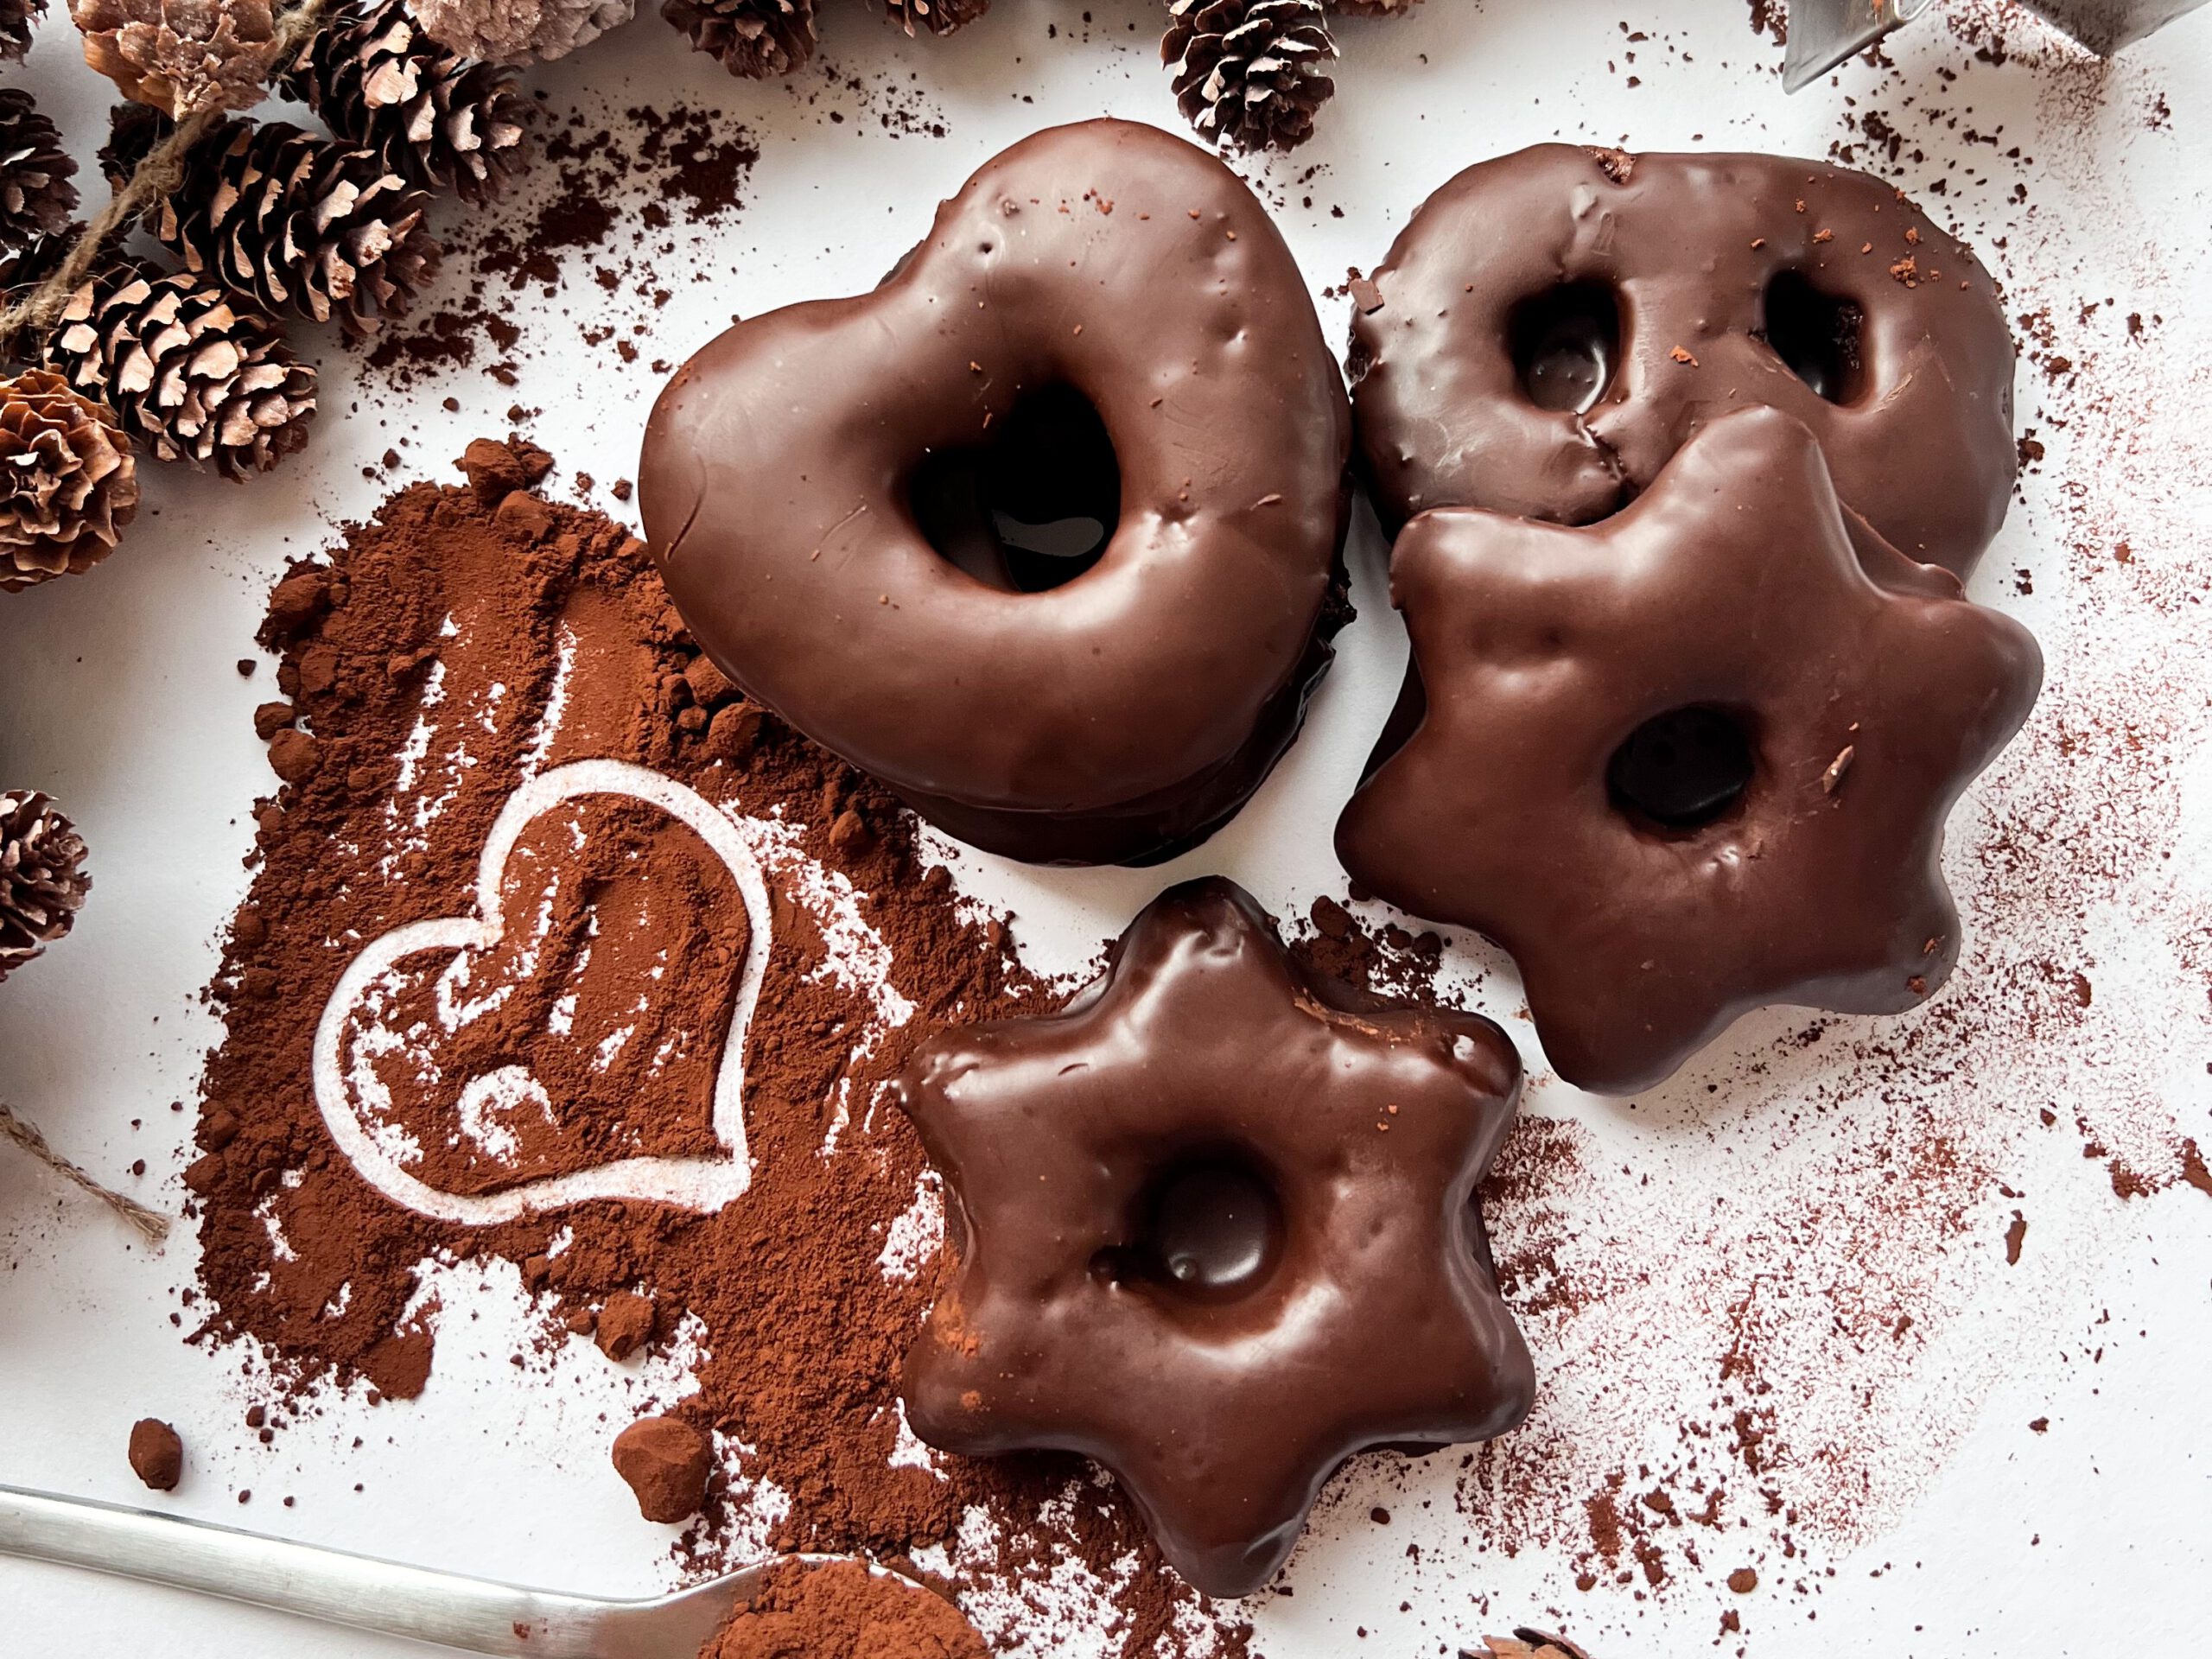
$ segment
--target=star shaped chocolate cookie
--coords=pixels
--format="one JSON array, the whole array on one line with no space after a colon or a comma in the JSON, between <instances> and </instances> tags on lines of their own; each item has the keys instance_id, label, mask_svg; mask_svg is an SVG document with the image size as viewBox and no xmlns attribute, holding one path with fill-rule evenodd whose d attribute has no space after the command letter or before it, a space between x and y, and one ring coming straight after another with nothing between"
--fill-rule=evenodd
<instances>
[{"instance_id":1,"label":"star shaped chocolate cookie","mask_svg":"<svg viewBox=\"0 0 2212 1659\"><path fill-rule=\"evenodd\" d=\"M947 1184L957 1268L906 1363L902 1390L911 1426L929 1444L965 1455L1051 1448L1088 1454L1116 1472L1174 1567L1203 1592L1233 1597L1257 1588L1283 1563L1325 1480L1352 1452L1380 1444L1437 1445L1493 1438L1520 1423L1533 1399L1532 1361L1498 1294L1473 1193L1510 1124L1520 1086L1520 1064L1502 1032L1476 1014L1376 998L1298 966L1249 895L1218 879L1173 888L1146 909L1116 945L1107 976L1058 1016L983 1024L932 1039L899 1082L899 1097Z\"/></svg>"},{"instance_id":2,"label":"star shaped chocolate cookie","mask_svg":"<svg viewBox=\"0 0 2212 1659\"><path fill-rule=\"evenodd\" d=\"M1416 518L1393 550L1392 594L1412 633L1414 667L1372 772L1340 818L1336 840L1344 866L1364 887L1421 916L1481 930L1515 957L1545 1052L1563 1078L1595 1091L1628 1093L1660 1081L1744 1012L1777 1002L1872 1014L1913 1007L1944 982L1957 956L1958 918L1938 868L1945 818L1961 792L2022 725L2039 691L2042 658L2031 636L2008 618L1967 601L1955 577L1906 559L1840 507L1815 439L1788 415L1754 408L1723 417L1689 442L1632 506L1591 528L1572 529L1458 508Z\"/></svg>"}]
</instances>

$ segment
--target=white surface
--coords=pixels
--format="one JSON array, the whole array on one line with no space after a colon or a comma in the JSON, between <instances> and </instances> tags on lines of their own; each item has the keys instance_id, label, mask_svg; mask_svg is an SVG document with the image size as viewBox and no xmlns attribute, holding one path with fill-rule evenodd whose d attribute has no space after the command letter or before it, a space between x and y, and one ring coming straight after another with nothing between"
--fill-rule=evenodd
<instances>
[{"instance_id":1,"label":"white surface","mask_svg":"<svg viewBox=\"0 0 2212 1659\"><path fill-rule=\"evenodd\" d=\"M763 139L745 211L665 262L666 308L595 289L591 250L569 255L562 300L514 296L526 344L513 389L464 369L406 397L349 391L353 359L326 351L324 410L310 453L244 490L164 471L123 552L96 575L0 601L0 778L61 796L95 848L96 898L74 938L0 990L0 1092L91 1168L174 1206L199 1061L217 1028L196 1000L244 883L253 800L272 786L249 715L270 682L236 675L281 563L385 493L360 467L404 444L404 476L433 476L515 402L543 408L531 435L604 480L628 470L658 375L737 313L871 284L975 164L1037 124L1105 111L1180 127L1152 54L1160 9L1149 0L1014 0L955 41L908 42L833 0L824 57L870 84L915 71L947 137L891 138L851 88L734 84L650 16L537 79L551 105L703 102L736 111ZM2007 18L2011 61L1969 66L1973 48L1934 28L1898 46L1899 81L1858 66L1785 103L1776 47L1748 32L1742 0L1687 0L1639 10L1433 0L1408 24L1347 25L1339 93L1310 150L1255 172L1317 288L1376 262L1412 207L1460 164L1554 136L1656 149L1721 144L1821 156L1848 114L1877 104L1905 137L1899 180L1957 222L2005 276L2017 312L2049 306L2058 352L2103 339L2076 305L2105 296L2163 318L2156 361L2066 402L2024 366L2022 413L2051 449L1975 588L2037 627L2053 659L2052 709L2114 663L2193 661L2203 632L2198 522L2212 518L2211 10L2198 14L2107 72L2050 60L2033 24ZM1577 1594L1571 1541L1505 1553L1470 1545L1447 1492L1363 1467L1338 1485L1292 1570L1298 1596L1262 1609L1259 1647L1273 1656L1436 1654L1554 1609L1603 1656L1707 1652L1731 1606L1759 1659L1885 1652L1933 1659L2196 1656L2212 1637L2212 1440L2200 1383L2212 1353L2212 1205L2186 1189L2124 1206L2071 1141L2038 1154L2032 1277L2010 1276L1980 1236L1960 1268L1959 1319L1919 1354L1911 1378L1931 1427L1856 1537L1763 1567L1760 1593L1738 1599L1696 1578ZM123 1441L142 1414L175 1420L193 1452L179 1510L456 1569L617 1592L664 1583L667 1534L644 1526L603 1464L607 1421L683 1393L680 1354L621 1375L586 1349L515 1386L527 1315L512 1266L447 1277L437 1382L421 1401L374 1410L340 1399L265 1449L240 1424L258 1369L242 1350L188 1347L173 1320L195 1249L188 1232L157 1258L0 1150L0 1480L132 1501ZM2143 1097L2210 1147L2203 966L2178 942L2205 918L2208 752L2200 680L2183 705L2121 709L2171 752L2158 799L2130 800L2131 776L2083 779L2083 836L2120 813L2165 813L2160 880L2113 883L2083 899L2106 1039L2020 1057L1991 1110L2112 1107ZM1355 554L1360 611L1301 745L1248 812L1207 847L1166 872L1038 873L969 855L954 866L969 891L1014 911L1032 958L1056 969L1085 958L1166 880L1219 869L1286 910L1343 887L1327 834L1396 684L1404 652L1369 525ZM0 1655L399 1657L410 1649L0 1560ZM1778 1142L1580 1101L1553 1085L1535 1106L1575 1120L1618 1161L1700 1165L1751 1176ZM2108 640L2078 602L2086 520L2131 544L2130 581L2165 580L2171 603L2129 608ZM90 160L102 100L54 19L19 71ZM581 346L559 308L645 327L634 363ZM1762 1051L1793 1023L1778 1016L1733 1033L1700 1077ZM1528 1036L1493 958L1467 952L1487 1009ZM1996 813L1969 807L1955 830L1954 869L1975 863ZM2149 456L2115 462L2082 435L2133 429ZM1970 906L1976 927L2025 926L2027 918Z\"/></svg>"}]
</instances>

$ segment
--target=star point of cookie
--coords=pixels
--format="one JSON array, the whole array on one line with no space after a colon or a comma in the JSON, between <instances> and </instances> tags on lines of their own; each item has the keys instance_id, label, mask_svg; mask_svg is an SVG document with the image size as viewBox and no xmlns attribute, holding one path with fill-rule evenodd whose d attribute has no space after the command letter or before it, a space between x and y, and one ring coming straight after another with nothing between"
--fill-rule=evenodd
<instances>
[{"instance_id":1,"label":"star point of cookie","mask_svg":"<svg viewBox=\"0 0 2212 1659\"><path fill-rule=\"evenodd\" d=\"M1777 1002L1872 1014L1910 1008L1943 983L1958 954L1958 917L1938 868L1945 821L1957 797L2023 724L2040 688L2041 657L2031 635L2007 617L1967 601L1955 577L1906 559L1840 506L1812 433L1779 411L1750 408L1706 426L1630 508L1580 530L1456 508L1416 518L1393 551L1392 593L1414 638L1414 668L1382 758L1339 819L1337 848L1355 880L1404 910L1486 933L1516 959L1545 1053L1563 1078L1597 1091L1626 1094L1660 1081L1745 1012Z\"/></svg>"},{"instance_id":2,"label":"star point of cookie","mask_svg":"<svg viewBox=\"0 0 2212 1659\"><path fill-rule=\"evenodd\" d=\"M1217 880L1170 889L1122 937L1104 979L1058 1015L954 1030L924 1046L898 1090L948 1188L957 1267L907 1360L901 1390L914 1431L939 1449L976 1456L1037 1448L1077 1452L1108 1466L1135 1503L1169 1562L1205 1593L1240 1596L1262 1585L1288 1555L1320 1487L1347 1456L1369 1446L1488 1440L1518 1425L1533 1399L1533 1363L1497 1291L1472 1193L1510 1125L1521 1082L1518 1058L1497 1027L1469 1013L1372 997L1299 966L1249 896Z\"/></svg>"}]
</instances>

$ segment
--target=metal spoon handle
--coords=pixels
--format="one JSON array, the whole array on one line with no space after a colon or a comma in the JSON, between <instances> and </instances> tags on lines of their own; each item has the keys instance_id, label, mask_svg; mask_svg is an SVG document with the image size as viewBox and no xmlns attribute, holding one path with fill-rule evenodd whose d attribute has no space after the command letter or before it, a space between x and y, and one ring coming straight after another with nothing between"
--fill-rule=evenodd
<instances>
[{"instance_id":1,"label":"metal spoon handle","mask_svg":"<svg viewBox=\"0 0 2212 1659\"><path fill-rule=\"evenodd\" d=\"M603 1603L428 1571L143 1510L0 1486L0 1552L182 1589L345 1626L486 1655L534 1656L538 1659L592 1659L598 1644L592 1637Z\"/></svg>"}]
</instances>

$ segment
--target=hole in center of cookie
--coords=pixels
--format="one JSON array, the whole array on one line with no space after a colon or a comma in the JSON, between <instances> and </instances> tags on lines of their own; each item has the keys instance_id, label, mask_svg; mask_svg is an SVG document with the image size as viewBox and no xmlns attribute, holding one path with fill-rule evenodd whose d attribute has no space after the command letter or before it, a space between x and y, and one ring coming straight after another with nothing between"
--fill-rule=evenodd
<instances>
[{"instance_id":1,"label":"hole in center of cookie","mask_svg":"<svg viewBox=\"0 0 2212 1659\"><path fill-rule=\"evenodd\" d=\"M1755 763L1750 734L1743 721L1726 710L1694 705L1672 710L1642 723L1616 750L1606 770L1609 791L1615 806L1633 818L1670 830L1695 830L1717 821L1738 802L1753 776Z\"/></svg>"},{"instance_id":2,"label":"hole in center of cookie","mask_svg":"<svg viewBox=\"0 0 2212 1659\"><path fill-rule=\"evenodd\" d=\"M980 444L931 452L917 468L910 486L910 500L922 534L943 556L977 580L1004 592L1046 592L1072 581L1097 564L1118 524L1121 497L1120 467L1103 422L1088 398L1071 387L1055 385L1025 393Z\"/></svg>"},{"instance_id":3,"label":"hole in center of cookie","mask_svg":"<svg viewBox=\"0 0 2212 1659\"><path fill-rule=\"evenodd\" d=\"M1618 302L1611 288L1599 283L1560 284L1516 307L1510 325L1511 346L1521 383L1531 403L1549 411L1584 413L1596 405L1610 385L1619 354L1621 330Z\"/></svg>"},{"instance_id":4,"label":"hole in center of cookie","mask_svg":"<svg viewBox=\"0 0 2212 1659\"><path fill-rule=\"evenodd\" d=\"M1770 281L1764 299L1764 338L1787 366L1817 395L1829 402L1842 404L1855 402L1865 385L1861 341L1864 315L1856 303L1821 291L1801 272L1785 270Z\"/></svg>"},{"instance_id":5,"label":"hole in center of cookie","mask_svg":"<svg viewBox=\"0 0 2212 1659\"><path fill-rule=\"evenodd\" d=\"M1144 1200L1139 1254L1150 1277L1174 1291L1205 1301L1232 1300L1257 1289L1269 1275L1282 1249L1283 1224L1280 1203L1271 1184L1249 1163L1231 1156L1211 1156L1176 1164L1156 1179Z\"/></svg>"}]
</instances>

